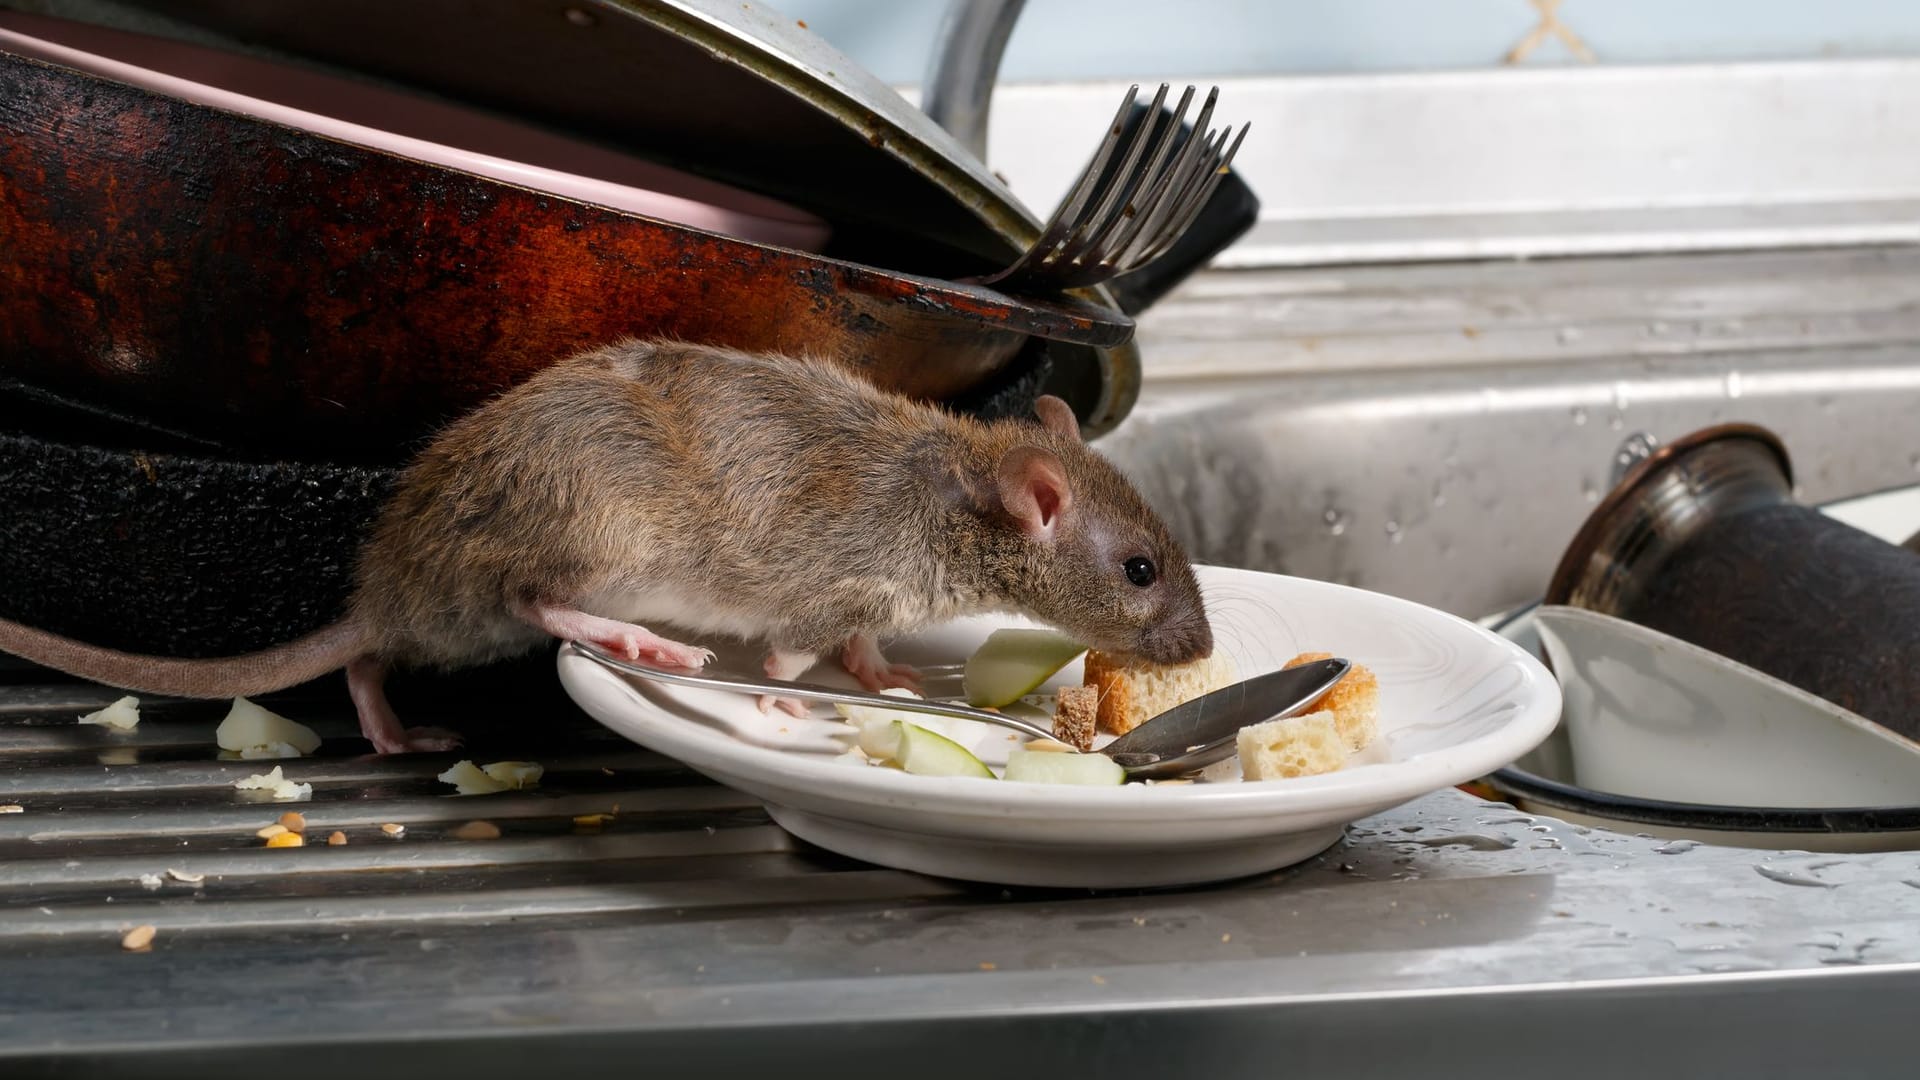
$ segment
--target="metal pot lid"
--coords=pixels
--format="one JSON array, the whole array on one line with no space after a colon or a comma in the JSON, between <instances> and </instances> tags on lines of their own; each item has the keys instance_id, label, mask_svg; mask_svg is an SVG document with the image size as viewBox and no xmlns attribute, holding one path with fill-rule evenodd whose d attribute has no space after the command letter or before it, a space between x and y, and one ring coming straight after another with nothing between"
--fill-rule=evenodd
<instances>
[{"instance_id":1,"label":"metal pot lid","mask_svg":"<svg viewBox=\"0 0 1920 1080\"><path fill-rule=\"evenodd\" d=\"M827 255L883 268L949 279L988 272L1010 263L1039 236L1040 222L962 144L879 80L792 19L758 3L735 0L577 0L475 4L451 0L281 0L0 0L1 5L324 65L338 73L378 78L632 150L659 162L787 201L831 220L836 233ZM1057 348L1053 389L1072 401L1090 436L1109 430L1124 417L1138 392L1138 351L1131 343L1106 350ZM1104 287L1077 291L1088 302L1118 309L1110 293Z\"/></svg>"}]
</instances>

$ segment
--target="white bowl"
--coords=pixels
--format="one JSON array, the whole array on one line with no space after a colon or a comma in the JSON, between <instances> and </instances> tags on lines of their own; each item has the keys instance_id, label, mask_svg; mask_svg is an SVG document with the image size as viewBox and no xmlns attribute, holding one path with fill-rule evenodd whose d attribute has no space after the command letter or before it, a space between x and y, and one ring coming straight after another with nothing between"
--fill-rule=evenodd
<instances>
[{"instance_id":1,"label":"white bowl","mask_svg":"<svg viewBox=\"0 0 1920 1080\"><path fill-rule=\"evenodd\" d=\"M1300 651L1329 651L1369 665L1380 679L1380 738L1339 773L1290 780L1243 783L1230 765L1219 782L1095 789L964 778L921 777L839 760L849 729L821 709L809 720L762 715L746 696L631 680L564 650L558 660L561 682L584 710L622 735L765 801L775 820L797 836L833 851L880 864L948 877L1007 884L1084 887L1166 886L1232 878L1276 869L1312 856L1333 843L1348 823L1443 787L1477 778L1527 752L1552 730L1559 715L1560 692L1540 663L1500 637L1446 614L1404 600L1321 582L1229 569L1200 568L1218 643L1246 678L1274 669ZM959 620L889 648L892 657L929 667L962 662L992 630L1017 619ZM999 728L962 731L989 765L1002 760L1013 739ZM721 649L721 665L752 670L752 652ZM1051 686L1080 680L1078 663L1059 674ZM829 682L838 674L822 668L806 678Z\"/></svg>"},{"instance_id":2,"label":"white bowl","mask_svg":"<svg viewBox=\"0 0 1920 1080\"><path fill-rule=\"evenodd\" d=\"M1739 807L1828 808L1920 804L1920 746L1841 707L1726 657L1635 623L1572 607L1546 606L1533 613L1533 623L1565 695L1564 720L1576 784L1587 789L1648 799Z\"/></svg>"},{"instance_id":3,"label":"white bowl","mask_svg":"<svg viewBox=\"0 0 1920 1080\"><path fill-rule=\"evenodd\" d=\"M830 233L823 220L781 202L521 123L420 97L232 53L55 18L0 11L0 49L166 95L539 191L758 243L818 252Z\"/></svg>"}]
</instances>

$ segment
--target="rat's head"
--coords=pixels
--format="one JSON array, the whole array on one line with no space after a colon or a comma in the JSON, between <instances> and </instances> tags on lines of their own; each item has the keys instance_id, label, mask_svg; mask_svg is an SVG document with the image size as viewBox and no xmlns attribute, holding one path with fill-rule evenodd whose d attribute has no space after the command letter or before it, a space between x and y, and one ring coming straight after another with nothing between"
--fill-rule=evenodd
<instances>
[{"instance_id":1,"label":"rat's head","mask_svg":"<svg viewBox=\"0 0 1920 1080\"><path fill-rule=\"evenodd\" d=\"M1035 404L1042 425L1013 424L1001 429L1012 436L997 440L984 484L989 522L995 533L990 561L996 586L1012 603L1097 649L1166 664L1186 663L1210 655L1214 641L1200 591L1185 551L1129 481L1106 460L1083 445L1070 407L1050 395Z\"/></svg>"}]
</instances>

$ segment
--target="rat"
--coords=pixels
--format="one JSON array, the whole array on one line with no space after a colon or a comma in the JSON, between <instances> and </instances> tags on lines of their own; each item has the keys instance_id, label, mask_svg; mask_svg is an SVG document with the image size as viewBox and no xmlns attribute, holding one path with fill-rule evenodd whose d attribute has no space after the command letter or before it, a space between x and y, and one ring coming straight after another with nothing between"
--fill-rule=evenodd
<instances>
[{"instance_id":1,"label":"rat","mask_svg":"<svg viewBox=\"0 0 1920 1080\"><path fill-rule=\"evenodd\" d=\"M565 358L443 428L403 470L358 553L352 590L342 619L286 644L231 658L181 659L119 653L0 619L0 650L83 678L135 691L204 699L270 693L344 668L362 732L380 753L451 749L460 737L438 728L403 728L383 693L386 674L397 666L452 670L526 653L555 638L579 640L644 666L696 671L713 657L707 649L663 636L653 626L766 643L765 674L790 681L831 653L866 689L919 688L918 672L887 660L879 641L964 615L1013 612L1055 627L1094 649L1168 665L1206 657L1214 643L1201 592L1183 549L1126 477L1084 443L1069 405L1042 395L1031 418L983 422L880 390L831 358L774 356L670 341L624 341ZM759 703L805 715L802 702L769 696Z\"/></svg>"}]
</instances>

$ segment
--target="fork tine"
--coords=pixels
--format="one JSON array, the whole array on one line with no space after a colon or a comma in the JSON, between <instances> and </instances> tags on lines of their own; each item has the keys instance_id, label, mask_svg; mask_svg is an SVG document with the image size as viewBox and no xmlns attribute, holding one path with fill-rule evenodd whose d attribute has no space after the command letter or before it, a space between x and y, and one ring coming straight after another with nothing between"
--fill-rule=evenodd
<instances>
[{"instance_id":1,"label":"fork tine","mask_svg":"<svg viewBox=\"0 0 1920 1080\"><path fill-rule=\"evenodd\" d=\"M1157 235L1159 223L1166 219L1168 203L1175 201L1196 158L1211 157L1204 135L1218 96L1218 87L1213 87L1189 131L1185 134L1176 153L1170 158L1171 164L1162 169L1151 187L1134 201L1135 214L1104 246L1107 257L1101 261L1112 268L1123 265L1136 237L1151 237Z\"/></svg>"},{"instance_id":2,"label":"fork tine","mask_svg":"<svg viewBox=\"0 0 1920 1080\"><path fill-rule=\"evenodd\" d=\"M1157 258L1175 243L1199 216L1214 192L1227 174L1232 161L1250 128L1250 123L1244 123L1232 144L1216 166L1206 174L1205 182L1197 193L1189 200L1189 204L1180 215L1175 226L1167 231L1162 241L1149 252L1147 259Z\"/></svg>"},{"instance_id":3,"label":"fork tine","mask_svg":"<svg viewBox=\"0 0 1920 1080\"><path fill-rule=\"evenodd\" d=\"M1140 87L1135 83L1129 89L1094 154L1064 198L1059 203L1034 243L1012 266L980 280L987 283L1008 279L1035 268L1074 233L1074 228L1068 226L1080 213L1125 131L1125 120L1137 100Z\"/></svg>"},{"instance_id":4,"label":"fork tine","mask_svg":"<svg viewBox=\"0 0 1920 1080\"><path fill-rule=\"evenodd\" d=\"M1160 216L1160 207L1170 192L1177 190L1177 180L1189 167L1198 133L1203 131L1218 90L1211 92L1191 131L1182 125L1186 105L1193 91L1189 86L1188 96L1166 130L1162 144L1150 171L1142 171L1140 185L1124 205L1121 213L1102 223L1099 231L1090 238L1076 264L1083 273L1109 277L1118 272L1122 257L1130 242L1147 222Z\"/></svg>"},{"instance_id":5,"label":"fork tine","mask_svg":"<svg viewBox=\"0 0 1920 1080\"><path fill-rule=\"evenodd\" d=\"M1096 235L1101 225L1126 204L1123 199L1130 197L1140 178L1137 168L1141 155L1159 128L1158 124L1169 86L1162 83L1142 120L1128 140L1127 153L1091 214L1080 217L1076 224L1076 236L1068 241L1050 261L1054 263L1070 261L1085 250L1090 236ZM1181 113L1191 100L1193 91L1190 86L1182 98Z\"/></svg>"},{"instance_id":6,"label":"fork tine","mask_svg":"<svg viewBox=\"0 0 1920 1080\"><path fill-rule=\"evenodd\" d=\"M1171 190L1156 208L1152 221L1140 231L1122 255L1124 261L1131 266L1143 264L1149 255L1176 225L1196 188L1204 184L1207 176L1217 163L1227 135L1223 132L1206 132L1197 129L1194 136L1196 151L1183 161L1181 173L1175 177Z\"/></svg>"},{"instance_id":7,"label":"fork tine","mask_svg":"<svg viewBox=\"0 0 1920 1080\"><path fill-rule=\"evenodd\" d=\"M1109 126L1107 133L1066 198L1062 200L1049 222L1049 229L1063 220L1072 218L1078 215L1095 187L1125 130L1125 121L1137 98L1140 87L1136 84L1131 87Z\"/></svg>"}]
</instances>

